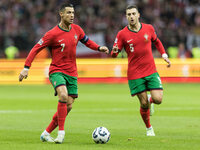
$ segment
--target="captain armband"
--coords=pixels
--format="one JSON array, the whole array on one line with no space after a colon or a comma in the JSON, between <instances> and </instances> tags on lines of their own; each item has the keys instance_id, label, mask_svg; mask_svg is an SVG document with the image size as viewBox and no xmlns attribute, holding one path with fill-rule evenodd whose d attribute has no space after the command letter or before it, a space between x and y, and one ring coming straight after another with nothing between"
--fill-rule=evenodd
<instances>
[{"instance_id":1,"label":"captain armband","mask_svg":"<svg viewBox=\"0 0 200 150\"><path fill-rule=\"evenodd\" d=\"M82 43L86 43L89 39L90 38L86 35L80 40Z\"/></svg>"}]
</instances>

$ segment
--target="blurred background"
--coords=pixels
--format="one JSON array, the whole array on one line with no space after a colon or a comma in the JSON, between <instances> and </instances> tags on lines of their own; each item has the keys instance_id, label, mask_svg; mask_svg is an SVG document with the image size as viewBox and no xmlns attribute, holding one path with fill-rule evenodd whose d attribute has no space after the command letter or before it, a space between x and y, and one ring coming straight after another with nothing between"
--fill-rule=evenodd
<instances>
[{"instance_id":1,"label":"blurred background","mask_svg":"<svg viewBox=\"0 0 200 150\"><path fill-rule=\"evenodd\" d=\"M88 36L93 40L100 45L106 45L111 49L115 38L119 30L123 29L128 24L125 15L125 10L128 5L133 4L137 5L141 16L140 21L146 23L153 25L169 56L172 63L172 68L166 68L166 63L160 58L161 56L152 44L152 49L157 69L161 77L163 82L200 82L200 0L70 0L75 9L75 18L74 23L80 25ZM19 73L23 67L25 59L32 48L46 32L58 24L60 20L58 12L60 5L66 0L0 0L0 84L19 84L18 79ZM109 55L88 49L85 45L79 43L77 47L77 63L79 78L79 83L127 83L126 75L127 69L127 55L123 50L118 59L111 59ZM43 49L36 57L45 59L35 59L30 70L29 79L23 82L23 84L49 84L48 77L48 69L51 61L48 49Z\"/></svg>"},{"instance_id":2,"label":"blurred background","mask_svg":"<svg viewBox=\"0 0 200 150\"><path fill-rule=\"evenodd\" d=\"M172 65L169 69L163 60L157 50L153 46L153 52L155 59L156 67L162 81L164 89L164 95L163 104L155 107L155 115L151 118L156 134L156 138L146 138L145 133L145 127L138 112L139 104L136 96L132 98L129 92L127 77L127 57L124 51L115 59L101 53L90 50L82 44L78 44L77 51L78 85L79 97L73 105L73 110L66 122L67 126L67 135L64 143L58 146L51 144L40 144L39 137L45 126L50 122L52 116L55 112L57 104L57 99L54 95L54 90L49 81L48 76L48 70L51 59L46 48L37 55L38 59L34 60L30 69L28 78L22 82L18 82L19 75L24 66L25 59L32 48L46 32L58 24L60 22L58 13L59 5L66 0L0 0L0 150L33 150L42 149L55 150L59 149L82 150L95 150L99 149L120 150L144 149L153 150L200 150L200 107L200 99L199 95L200 83L200 0L71 0L75 8L75 23L81 26L89 37L100 45L106 45L111 49L116 35L118 31L126 26L125 10L128 4L136 4L141 14L141 22L147 23L153 25L169 56ZM92 131L99 126L104 126L108 128L111 133L111 139L109 143L105 145L99 145L93 144L91 137ZM54 131L51 135L55 138L57 133Z\"/></svg>"},{"instance_id":3,"label":"blurred background","mask_svg":"<svg viewBox=\"0 0 200 150\"><path fill-rule=\"evenodd\" d=\"M75 8L75 23L81 26L89 37L101 45L107 45L111 50L114 39L118 31L127 25L127 22L125 16L125 9L128 4L136 4L138 7L141 14L141 22L147 23L153 25L158 35L171 58L200 58L200 0L119 0L72 0L71 2ZM13 57L8 55L15 55L16 58L25 58L30 50L46 32L58 24L59 21L58 10L61 3L65 2L65 0L0 0L0 58ZM80 44L77 49L77 57L109 57L103 54L94 52ZM155 57L160 57L160 55L153 46L153 52ZM43 57L49 57L48 53L40 56ZM118 57L127 57L124 53Z\"/></svg>"}]
</instances>

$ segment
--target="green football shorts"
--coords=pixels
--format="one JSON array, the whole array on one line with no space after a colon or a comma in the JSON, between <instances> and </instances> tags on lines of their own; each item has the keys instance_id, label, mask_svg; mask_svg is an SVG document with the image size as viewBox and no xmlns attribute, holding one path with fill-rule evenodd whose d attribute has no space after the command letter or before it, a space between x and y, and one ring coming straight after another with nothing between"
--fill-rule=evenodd
<instances>
[{"instance_id":1,"label":"green football shorts","mask_svg":"<svg viewBox=\"0 0 200 150\"><path fill-rule=\"evenodd\" d=\"M57 94L56 88L62 85L66 85L68 93L68 95L74 98L77 98L78 96L77 78L77 77L70 76L66 74L60 72L57 72L53 73L49 75L49 79L55 90L55 97Z\"/></svg>"},{"instance_id":2,"label":"green football shorts","mask_svg":"<svg viewBox=\"0 0 200 150\"><path fill-rule=\"evenodd\" d=\"M144 91L148 91L157 89L159 90L163 90L163 89L160 77L158 73L156 73L158 72L154 73L148 76L141 78L133 80L128 80L128 82L130 90L132 96L136 96L135 95Z\"/></svg>"}]
</instances>

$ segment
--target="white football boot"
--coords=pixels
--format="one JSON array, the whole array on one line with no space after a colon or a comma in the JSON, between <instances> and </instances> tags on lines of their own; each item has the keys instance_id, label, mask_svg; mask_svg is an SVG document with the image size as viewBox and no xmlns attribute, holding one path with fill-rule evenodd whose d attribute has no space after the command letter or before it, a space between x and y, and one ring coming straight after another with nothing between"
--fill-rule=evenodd
<instances>
[{"instance_id":1,"label":"white football boot","mask_svg":"<svg viewBox=\"0 0 200 150\"><path fill-rule=\"evenodd\" d=\"M65 131L58 131L58 135L56 139L53 141L58 144L62 144L64 140L65 135Z\"/></svg>"},{"instance_id":2,"label":"white football boot","mask_svg":"<svg viewBox=\"0 0 200 150\"><path fill-rule=\"evenodd\" d=\"M53 138L49 135L44 135L43 133L40 137L40 140L43 142L50 142L50 143L54 142Z\"/></svg>"},{"instance_id":3,"label":"white football boot","mask_svg":"<svg viewBox=\"0 0 200 150\"><path fill-rule=\"evenodd\" d=\"M152 103L150 104L150 100L151 96L152 95L148 94L148 101L150 105L150 116L152 116L154 113L155 112L154 107L154 103Z\"/></svg>"},{"instance_id":4,"label":"white football boot","mask_svg":"<svg viewBox=\"0 0 200 150\"><path fill-rule=\"evenodd\" d=\"M147 134L147 136L155 136L155 135L152 125L150 128L146 128Z\"/></svg>"}]
</instances>

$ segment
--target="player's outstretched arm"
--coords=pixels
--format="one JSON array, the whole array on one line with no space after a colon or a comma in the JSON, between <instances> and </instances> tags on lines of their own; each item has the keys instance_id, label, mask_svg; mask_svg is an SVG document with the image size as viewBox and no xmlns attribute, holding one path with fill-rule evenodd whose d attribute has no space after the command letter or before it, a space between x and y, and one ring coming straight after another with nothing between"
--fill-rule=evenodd
<instances>
[{"instance_id":1,"label":"player's outstretched arm","mask_svg":"<svg viewBox=\"0 0 200 150\"><path fill-rule=\"evenodd\" d=\"M19 82L23 81L22 80L27 78L28 76L28 71L29 69L28 68L24 68L20 73L19 78Z\"/></svg>"},{"instance_id":2,"label":"player's outstretched arm","mask_svg":"<svg viewBox=\"0 0 200 150\"><path fill-rule=\"evenodd\" d=\"M172 66L171 65L171 63L169 59L168 60L168 56L165 52L163 55L162 53L162 57L164 60L165 61L168 63L167 66L168 67Z\"/></svg>"},{"instance_id":3,"label":"player's outstretched arm","mask_svg":"<svg viewBox=\"0 0 200 150\"><path fill-rule=\"evenodd\" d=\"M28 76L28 71L31 66L31 64L33 61L36 55L42 50L46 47L50 46L51 44L51 42L53 38L53 34L50 34L48 31L40 40L31 50L28 55L25 62L24 69L20 72L19 79L20 83L24 78L25 80Z\"/></svg>"},{"instance_id":4,"label":"player's outstretched arm","mask_svg":"<svg viewBox=\"0 0 200 150\"><path fill-rule=\"evenodd\" d=\"M109 53L109 49L105 46L100 46L93 41L88 38L87 36L83 36L85 37L81 40L80 41L86 46L93 50L97 50L101 52L103 52L107 54Z\"/></svg>"}]
</instances>

